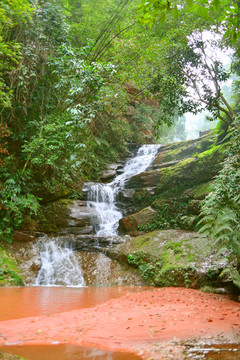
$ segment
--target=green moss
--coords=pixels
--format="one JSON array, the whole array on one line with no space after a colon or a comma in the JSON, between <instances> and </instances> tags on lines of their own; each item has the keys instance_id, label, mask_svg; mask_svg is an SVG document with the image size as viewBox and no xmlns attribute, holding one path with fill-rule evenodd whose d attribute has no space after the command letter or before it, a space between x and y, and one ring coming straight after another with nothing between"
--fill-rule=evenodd
<instances>
[{"instance_id":1,"label":"green moss","mask_svg":"<svg viewBox=\"0 0 240 360\"><path fill-rule=\"evenodd\" d=\"M185 141L173 144L170 145L164 148L164 153L162 158L160 154L161 162L168 162L174 160L181 160L185 158L193 157L196 154L198 154L205 151L216 142L216 135L212 133L197 139Z\"/></svg>"},{"instance_id":2,"label":"green moss","mask_svg":"<svg viewBox=\"0 0 240 360\"><path fill-rule=\"evenodd\" d=\"M198 274L198 263L205 262L211 252L207 238L199 238L193 233L189 233L173 230L166 231L156 231L139 236L133 240L132 247L132 251L129 256L129 264L133 265L138 268L143 277L151 284L158 286L173 286L198 287L202 285L202 278ZM211 277L212 271L210 267L210 271L205 274L204 281L208 284L215 282L219 274L215 272Z\"/></svg>"},{"instance_id":3,"label":"green moss","mask_svg":"<svg viewBox=\"0 0 240 360\"><path fill-rule=\"evenodd\" d=\"M139 243L134 245L135 246L139 248L146 246L149 242L150 243L151 240L148 238L144 239L139 240Z\"/></svg>"},{"instance_id":4,"label":"green moss","mask_svg":"<svg viewBox=\"0 0 240 360\"><path fill-rule=\"evenodd\" d=\"M194 269L190 266L182 267L178 267L174 265L168 265L161 269L161 270L156 276L154 280L155 284L156 285L161 287L166 286L184 286L188 288L189 287L193 285L193 279L195 275L195 273Z\"/></svg>"},{"instance_id":5,"label":"green moss","mask_svg":"<svg viewBox=\"0 0 240 360\"><path fill-rule=\"evenodd\" d=\"M203 199L211 192L212 182L210 181L205 183L204 183L197 186L194 189L191 193L191 195L194 199L198 199L202 200Z\"/></svg>"},{"instance_id":6,"label":"green moss","mask_svg":"<svg viewBox=\"0 0 240 360\"><path fill-rule=\"evenodd\" d=\"M192 186L198 185L207 182L217 174L221 168L221 164L225 156L226 156L225 151L227 144L222 145L216 146L213 148L195 156L194 158L190 158L183 160L176 164L166 168L161 169L159 172L159 181L157 187L157 193L161 193L167 190L174 191L171 190L179 187L183 190L184 188L187 189Z\"/></svg>"},{"instance_id":7,"label":"green moss","mask_svg":"<svg viewBox=\"0 0 240 360\"><path fill-rule=\"evenodd\" d=\"M154 195L142 191L141 193L137 192L133 199L133 203L138 212L144 206L150 206L157 212L155 218L140 227L139 231L152 231L158 229L174 229L197 230L196 227L200 210L200 200L204 199L211 189L211 182L221 169L223 160L226 154L227 143L215 147L214 143L216 139L215 135L208 136L192 141L183 142L164 147L163 152L158 155L157 163L161 163L172 159L172 156L177 156L181 154L194 153L195 157L189 157L171 166L149 171L141 175L135 177L129 185L130 187L139 188L150 186L154 188ZM211 145L211 149L205 149Z\"/></svg>"},{"instance_id":8,"label":"green moss","mask_svg":"<svg viewBox=\"0 0 240 360\"><path fill-rule=\"evenodd\" d=\"M210 149L206 150L198 155L199 160L200 159L208 157L215 157L216 154L223 154L228 147L228 143L223 143L225 144L215 146Z\"/></svg>"},{"instance_id":9,"label":"green moss","mask_svg":"<svg viewBox=\"0 0 240 360\"><path fill-rule=\"evenodd\" d=\"M67 206L72 204L73 200L68 198L64 199L60 199L59 202L62 206L67 207Z\"/></svg>"},{"instance_id":10,"label":"green moss","mask_svg":"<svg viewBox=\"0 0 240 360\"><path fill-rule=\"evenodd\" d=\"M16 261L10 252L2 245L0 245L0 286L12 285L17 286L23 286L24 284L23 280L19 272L18 266Z\"/></svg>"},{"instance_id":11,"label":"green moss","mask_svg":"<svg viewBox=\"0 0 240 360\"><path fill-rule=\"evenodd\" d=\"M220 171L222 161L225 156L225 151L227 144L222 144L197 155L193 158L189 158L169 167L159 170L159 179L151 207L157 211L156 219L140 229L143 231L150 231L156 229L181 228L187 230L196 230L196 225L198 221L198 217L200 210L200 204L195 199L202 200L210 191L211 179ZM189 188L194 189L189 191Z\"/></svg>"},{"instance_id":12,"label":"green moss","mask_svg":"<svg viewBox=\"0 0 240 360\"><path fill-rule=\"evenodd\" d=\"M182 247L184 242L189 240L182 240L178 242L170 242L163 247L166 249L170 249L174 251L175 253L178 252L179 252L179 251Z\"/></svg>"}]
</instances>

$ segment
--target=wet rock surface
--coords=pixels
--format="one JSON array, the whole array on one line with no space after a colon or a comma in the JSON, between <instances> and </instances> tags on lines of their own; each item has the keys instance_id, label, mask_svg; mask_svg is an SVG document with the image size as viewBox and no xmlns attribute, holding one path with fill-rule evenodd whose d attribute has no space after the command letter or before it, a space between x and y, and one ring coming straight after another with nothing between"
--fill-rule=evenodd
<instances>
[{"instance_id":1,"label":"wet rock surface","mask_svg":"<svg viewBox=\"0 0 240 360\"><path fill-rule=\"evenodd\" d=\"M102 252L106 250L106 248L110 247L110 246L124 243L124 239L119 236L108 236L88 235L71 235L67 236L58 236L58 243L61 244L61 243L65 246L67 245L73 249L74 251L78 250L87 251L97 251Z\"/></svg>"},{"instance_id":2,"label":"wet rock surface","mask_svg":"<svg viewBox=\"0 0 240 360\"><path fill-rule=\"evenodd\" d=\"M184 352L187 357L194 360L200 359L211 360L239 360L240 356L240 343L233 343L231 342L225 343L222 336L216 337L213 336L209 338L200 340L198 339L193 339L186 342L183 345L185 349Z\"/></svg>"},{"instance_id":3,"label":"wet rock surface","mask_svg":"<svg viewBox=\"0 0 240 360\"><path fill-rule=\"evenodd\" d=\"M137 270L129 267L130 266L120 264L116 261L111 259L103 253L91 252L85 252L79 251L75 254L81 266L83 275L87 286L116 286L120 285L122 286L126 285L137 286L141 286L146 285L146 281L144 281Z\"/></svg>"},{"instance_id":4,"label":"wet rock surface","mask_svg":"<svg viewBox=\"0 0 240 360\"><path fill-rule=\"evenodd\" d=\"M206 237L202 237L198 234L194 232L179 230L161 230L143 234L128 240L123 244L107 249L107 255L113 259L125 264L130 264L139 270L144 279L156 286L181 286L195 288L205 287L205 291L214 292L218 288L223 288L227 291L238 291L227 277L220 277L222 271L226 265L223 255L217 257L215 252L209 245L209 241Z\"/></svg>"},{"instance_id":5,"label":"wet rock surface","mask_svg":"<svg viewBox=\"0 0 240 360\"><path fill-rule=\"evenodd\" d=\"M67 247L74 250L74 254L77 261L81 268L84 279L87 286L99 286L128 285L142 285L146 283L137 270L127 265L123 265L105 255L106 252L109 247L113 247L118 244L123 244L125 240L121 237L112 237L92 235L82 235L66 234L68 235L51 236L41 236L38 238L38 242L16 242L10 246L18 263L19 270L24 280L25 285L32 285L35 281L42 264L40 254L40 250L44 244L53 239L55 239L57 246L63 249Z\"/></svg>"},{"instance_id":6,"label":"wet rock surface","mask_svg":"<svg viewBox=\"0 0 240 360\"><path fill-rule=\"evenodd\" d=\"M10 247L12 252L14 252L15 259L16 259L18 263L18 267L21 273L24 280L24 284L26 285L33 284L36 276L41 266L41 262L39 253L35 241L26 243L25 241L21 242L17 241L19 242L14 242Z\"/></svg>"}]
</instances>

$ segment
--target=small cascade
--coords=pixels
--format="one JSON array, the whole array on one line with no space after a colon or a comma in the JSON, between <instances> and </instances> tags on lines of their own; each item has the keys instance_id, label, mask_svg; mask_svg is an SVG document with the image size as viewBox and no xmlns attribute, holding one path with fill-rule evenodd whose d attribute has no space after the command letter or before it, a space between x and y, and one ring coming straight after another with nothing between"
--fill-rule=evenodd
<instances>
[{"instance_id":1,"label":"small cascade","mask_svg":"<svg viewBox=\"0 0 240 360\"><path fill-rule=\"evenodd\" d=\"M50 239L46 237L38 241L37 245L39 248L40 256L42 265L39 271L36 279L34 285L39 286L74 286L81 287L85 286L85 282L83 277L81 268L76 258L73 250L69 246L69 244L58 244L58 238Z\"/></svg>"},{"instance_id":2,"label":"small cascade","mask_svg":"<svg viewBox=\"0 0 240 360\"><path fill-rule=\"evenodd\" d=\"M123 190L127 180L134 176L143 172L150 166L153 160L156 155L160 145L155 144L153 145L144 145L139 148L137 155L126 162L122 174L118 175L113 181L107 184L97 183L99 184L90 184L87 186L88 194L88 205L94 208L97 214L97 218L95 222L95 230L97 235L104 236L117 236L118 221L123 217L121 210L116 206L116 200L119 192Z\"/></svg>"},{"instance_id":3,"label":"small cascade","mask_svg":"<svg viewBox=\"0 0 240 360\"><path fill-rule=\"evenodd\" d=\"M142 145L138 151L136 156L127 161L121 174L117 176L113 181L107 184L97 183L87 183L85 186L88 192L88 206L94 208L95 226L95 230L96 234L80 235L69 234L51 238L45 236L36 243L40 255L41 267L34 283L35 286L70 286L81 287L86 286L83 274L82 268L88 271L92 271L92 277L95 277L98 284L104 284L108 283L110 275L112 275L112 267L111 260L99 254L94 262L94 270L86 269L88 261L88 251L99 251L109 245L119 243L119 237L116 237L117 233L118 223L123 216L121 211L117 206L117 198L121 190L123 190L128 179L146 170L151 164L157 152L160 145ZM75 254L75 250L86 252L79 260ZM114 282L118 284L123 280L116 274ZM86 280L89 284L89 280L86 274Z\"/></svg>"}]
</instances>

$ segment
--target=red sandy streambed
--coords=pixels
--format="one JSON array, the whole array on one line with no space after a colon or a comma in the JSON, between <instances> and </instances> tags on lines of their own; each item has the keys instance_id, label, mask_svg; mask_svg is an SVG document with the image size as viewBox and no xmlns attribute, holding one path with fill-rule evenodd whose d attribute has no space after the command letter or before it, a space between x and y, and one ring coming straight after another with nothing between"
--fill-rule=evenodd
<instances>
[{"instance_id":1,"label":"red sandy streambed","mask_svg":"<svg viewBox=\"0 0 240 360\"><path fill-rule=\"evenodd\" d=\"M114 351L132 352L140 355L145 359L165 359L160 349L156 350L156 344L165 344L175 341L185 340L191 338L208 338L212 336L239 343L240 335L240 304L221 295L211 294L206 294L196 290L180 288L155 288L147 290L143 289L139 292L126 291L122 296L112 298L98 305L73 310L36 316L26 317L4 321L0 322L0 345L20 345L25 347L27 345L45 345L62 344L74 346L83 346ZM174 351L172 348L169 359L178 359L178 355L173 355ZM29 298L29 306L31 306L31 298ZM10 350L10 346L8 346L6 351ZM2 306L0 312L4 312Z\"/></svg>"}]
</instances>

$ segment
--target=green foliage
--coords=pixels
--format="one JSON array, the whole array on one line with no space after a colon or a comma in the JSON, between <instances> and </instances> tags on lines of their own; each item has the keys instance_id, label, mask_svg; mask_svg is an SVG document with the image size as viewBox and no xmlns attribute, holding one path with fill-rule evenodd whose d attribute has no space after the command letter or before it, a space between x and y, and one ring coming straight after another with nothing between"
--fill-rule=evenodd
<instances>
[{"instance_id":1,"label":"green foliage","mask_svg":"<svg viewBox=\"0 0 240 360\"><path fill-rule=\"evenodd\" d=\"M159 214L157 215L156 215L155 219L150 222L148 222L145 224L138 226L138 229L141 231L147 232L152 231L159 229L165 229L176 228L176 221L174 218L166 219L165 215Z\"/></svg>"},{"instance_id":2,"label":"green foliage","mask_svg":"<svg viewBox=\"0 0 240 360\"><path fill-rule=\"evenodd\" d=\"M39 206L38 199L31 194L27 193L23 193L23 187L27 187L26 186L27 177L20 174L16 174L14 178L10 178L6 180L5 184L1 187L0 192L0 233L1 239L6 241L11 242L13 237L13 230L19 227L24 220L24 216L28 214L32 215L37 213Z\"/></svg>"},{"instance_id":3,"label":"green foliage","mask_svg":"<svg viewBox=\"0 0 240 360\"><path fill-rule=\"evenodd\" d=\"M220 0L210 0L212 1L204 0L199 1L191 0L186 0L182 2L180 7L178 2L174 0L170 1L160 0L150 0L146 2L143 0L141 4L139 4L138 9L141 17L140 21L145 25L152 25L157 19L164 23L170 14L176 19L180 17L183 13L192 14L211 24L212 26L219 27L221 26L221 30L226 38L230 38L233 44L240 39L239 24L239 8L238 4L230 0L218 1Z\"/></svg>"},{"instance_id":4,"label":"green foliage","mask_svg":"<svg viewBox=\"0 0 240 360\"><path fill-rule=\"evenodd\" d=\"M148 280L152 281L151 280L156 274L156 273L161 266L161 262L157 262L150 258L146 256L147 255L143 252L134 252L128 255L128 262L129 264L138 268L140 272L144 279Z\"/></svg>"},{"instance_id":5,"label":"green foliage","mask_svg":"<svg viewBox=\"0 0 240 360\"><path fill-rule=\"evenodd\" d=\"M156 116L154 109L150 106L147 105L143 103L144 104L137 104L134 111L134 115L132 116L131 127L132 134L131 138L133 142L139 143L141 144L145 142L154 142L154 117Z\"/></svg>"},{"instance_id":6,"label":"green foliage","mask_svg":"<svg viewBox=\"0 0 240 360\"><path fill-rule=\"evenodd\" d=\"M181 228L181 218L188 214L188 210L187 206L189 201L188 197L181 194L182 187L177 185L175 193L173 188L169 191L165 191L160 198L157 197L154 201L151 206L157 211L157 213L154 219L138 227L139 230L144 232L153 231L159 229L177 229ZM182 196L178 196L178 192L180 194Z\"/></svg>"},{"instance_id":7,"label":"green foliage","mask_svg":"<svg viewBox=\"0 0 240 360\"><path fill-rule=\"evenodd\" d=\"M23 25L26 21L31 15L32 10L28 1L26 0L2 0L0 6L0 55L1 53L0 62L0 109L2 106L7 107L11 107L12 92L10 87L6 79L6 74L8 74L15 69L19 61L21 56L20 45L16 39L11 39L11 33L13 29L20 25Z\"/></svg>"},{"instance_id":8,"label":"green foliage","mask_svg":"<svg viewBox=\"0 0 240 360\"><path fill-rule=\"evenodd\" d=\"M218 252L225 252L228 264L222 275L228 272L232 278L234 283L238 286L240 285L240 277L238 263L240 256L240 172L240 151L240 141L239 130L235 130L231 132L231 138L228 158L224 161L223 168L214 181L212 191L208 196L203 203L201 214L202 218L199 224L201 226L200 231L201 232L208 235L212 240L214 245L218 248ZM239 126L239 122L238 120L237 126Z\"/></svg>"}]
</instances>

